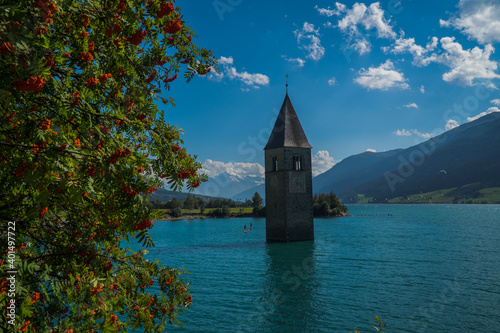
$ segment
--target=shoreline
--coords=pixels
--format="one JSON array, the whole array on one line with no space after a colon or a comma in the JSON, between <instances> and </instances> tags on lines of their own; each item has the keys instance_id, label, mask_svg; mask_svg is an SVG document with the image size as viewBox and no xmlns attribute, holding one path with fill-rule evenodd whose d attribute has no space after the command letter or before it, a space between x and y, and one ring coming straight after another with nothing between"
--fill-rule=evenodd
<instances>
[{"instance_id":1,"label":"shoreline","mask_svg":"<svg viewBox=\"0 0 500 333\"><path fill-rule=\"evenodd\" d=\"M193 220L198 219L202 220L205 219L217 219L240 218L246 218L250 217L257 218L266 218L264 217L254 216L250 213L246 214L230 215L223 217L214 216L206 215L199 215L189 214L181 216L182 217L165 216L160 219L153 220L153 222L163 221L167 222L168 221ZM331 216L323 217L319 216L313 218L331 218L351 216L353 215L346 213L342 213L337 216Z\"/></svg>"}]
</instances>

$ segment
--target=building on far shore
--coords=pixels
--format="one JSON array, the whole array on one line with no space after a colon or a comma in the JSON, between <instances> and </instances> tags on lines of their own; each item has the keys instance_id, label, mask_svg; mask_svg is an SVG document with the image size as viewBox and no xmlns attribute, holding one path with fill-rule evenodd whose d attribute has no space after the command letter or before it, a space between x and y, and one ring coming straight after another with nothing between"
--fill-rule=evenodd
<instances>
[{"instance_id":1,"label":"building on far shore","mask_svg":"<svg viewBox=\"0 0 500 333\"><path fill-rule=\"evenodd\" d=\"M272 242L288 242L314 240L313 204L312 187L312 166L311 147L291 102L287 92L272 132L265 148L265 182L266 204L266 240Z\"/></svg>"}]
</instances>

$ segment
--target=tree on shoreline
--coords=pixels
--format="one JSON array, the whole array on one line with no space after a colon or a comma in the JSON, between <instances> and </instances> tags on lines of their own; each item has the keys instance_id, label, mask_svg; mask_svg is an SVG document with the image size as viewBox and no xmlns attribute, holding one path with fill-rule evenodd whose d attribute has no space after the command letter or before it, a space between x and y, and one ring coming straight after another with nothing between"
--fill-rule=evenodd
<instances>
[{"instance_id":1,"label":"tree on shoreline","mask_svg":"<svg viewBox=\"0 0 500 333\"><path fill-rule=\"evenodd\" d=\"M338 198L334 192L330 192L329 194L320 193L313 196L313 208L315 217L320 217L339 216L347 213L348 209Z\"/></svg>"},{"instance_id":2,"label":"tree on shoreline","mask_svg":"<svg viewBox=\"0 0 500 333\"><path fill-rule=\"evenodd\" d=\"M1 317L0 326L3 330L77 332L90 332L95 329L102 332L128 331L139 327L146 332L163 331L166 322L177 323L178 313L191 304L192 299L181 271L144 258L146 251L133 252L123 241L138 241L145 246L153 245L149 232L156 213L144 203L146 195L166 183L173 189L196 187L207 178L196 173L201 165L181 147L180 129L165 122L163 112L156 104L160 102L173 105L173 100L159 96L183 73L186 80L208 73L215 64L211 51L196 46L193 42L194 32L187 27L178 7L166 0L86 0L80 1L14 0L2 2L0 9L0 187L0 220L3 226L0 232L3 257L0 261L2 271L16 270L16 317L11 324ZM5 273L0 279L0 305L4 310L11 299ZM7 243L7 225L16 225L12 245ZM16 260L7 259L10 250L18 255ZM153 285L158 292L149 292Z\"/></svg>"}]
</instances>

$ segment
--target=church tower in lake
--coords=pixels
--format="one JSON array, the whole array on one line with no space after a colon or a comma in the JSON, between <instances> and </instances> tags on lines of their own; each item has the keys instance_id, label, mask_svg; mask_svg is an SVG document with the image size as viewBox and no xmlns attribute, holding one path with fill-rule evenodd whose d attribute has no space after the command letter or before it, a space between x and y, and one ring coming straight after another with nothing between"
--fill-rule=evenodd
<instances>
[{"instance_id":1,"label":"church tower in lake","mask_svg":"<svg viewBox=\"0 0 500 333\"><path fill-rule=\"evenodd\" d=\"M314 240L313 206L312 187L312 168L311 147L293 107L287 92L282 106L270 137L265 148L265 182L266 204L266 241L286 242Z\"/></svg>"}]
</instances>

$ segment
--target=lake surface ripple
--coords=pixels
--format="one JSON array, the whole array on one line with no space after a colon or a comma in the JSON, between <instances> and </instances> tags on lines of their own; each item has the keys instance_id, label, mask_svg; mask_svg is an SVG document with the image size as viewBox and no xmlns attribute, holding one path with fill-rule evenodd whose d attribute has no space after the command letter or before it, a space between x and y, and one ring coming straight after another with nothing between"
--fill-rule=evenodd
<instances>
[{"instance_id":1,"label":"lake surface ripple","mask_svg":"<svg viewBox=\"0 0 500 333\"><path fill-rule=\"evenodd\" d=\"M315 241L284 244L269 244L265 242L265 220L252 218L156 222L152 232L156 247L151 249L148 258L159 258L164 265L179 267L184 265L190 273L186 279L192 283L190 289L193 296L193 306L179 316L185 327L168 329L177 332L348 332L357 327L363 332L374 332L370 325L376 323L374 316L378 314L388 325L386 332L500 332L500 205L349 205L351 217L315 220ZM243 225L254 225L254 230L243 234Z\"/></svg>"}]
</instances>

